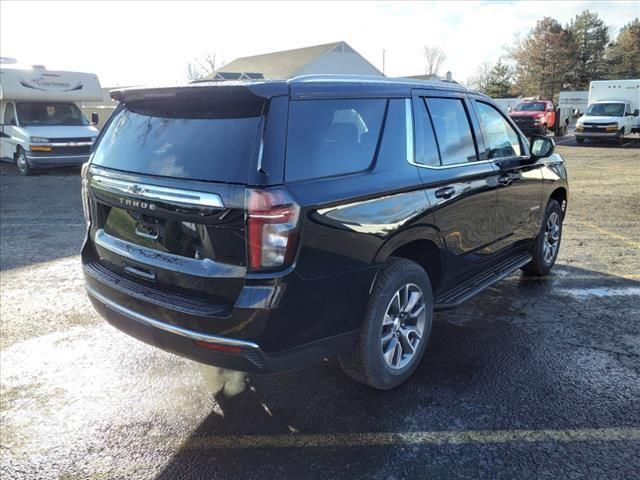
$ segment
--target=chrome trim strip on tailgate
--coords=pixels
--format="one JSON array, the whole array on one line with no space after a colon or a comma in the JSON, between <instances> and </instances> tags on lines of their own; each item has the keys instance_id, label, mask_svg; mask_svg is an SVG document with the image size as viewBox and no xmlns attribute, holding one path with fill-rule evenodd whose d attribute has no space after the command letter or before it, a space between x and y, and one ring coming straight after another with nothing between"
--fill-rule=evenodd
<instances>
[{"instance_id":1,"label":"chrome trim strip on tailgate","mask_svg":"<svg viewBox=\"0 0 640 480\"><path fill-rule=\"evenodd\" d=\"M102 229L95 231L94 242L96 246L111 251L122 257L139 262L141 261L150 266L189 275L208 278L243 278L246 274L246 267L232 265L216 262L208 258L196 259L164 252L125 241L110 235Z\"/></svg>"},{"instance_id":2,"label":"chrome trim strip on tailgate","mask_svg":"<svg viewBox=\"0 0 640 480\"><path fill-rule=\"evenodd\" d=\"M188 206L197 206L206 207L223 208L224 206L221 196L214 193L201 192L163 187L115 179L99 175L93 175L91 178L91 185L96 188L116 193L124 194L149 200L153 200Z\"/></svg>"},{"instance_id":3,"label":"chrome trim strip on tailgate","mask_svg":"<svg viewBox=\"0 0 640 480\"><path fill-rule=\"evenodd\" d=\"M87 293L116 312L138 322L193 340L252 349L259 349L260 347L253 342L224 337L200 333L189 330L162 322L136 312L114 302L96 291L90 287L85 286Z\"/></svg>"}]
</instances>

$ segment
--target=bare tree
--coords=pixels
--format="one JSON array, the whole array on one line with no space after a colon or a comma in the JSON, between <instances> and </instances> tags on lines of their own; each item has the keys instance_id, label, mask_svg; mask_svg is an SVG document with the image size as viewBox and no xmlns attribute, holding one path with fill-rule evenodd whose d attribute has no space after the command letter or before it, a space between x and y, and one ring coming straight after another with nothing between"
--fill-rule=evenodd
<instances>
[{"instance_id":1,"label":"bare tree","mask_svg":"<svg viewBox=\"0 0 640 480\"><path fill-rule=\"evenodd\" d=\"M189 81L199 80L214 72L224 64L222 62L217 63L217 53L208 53L187 63L187 77Z\"/></svg>"},{"instance_id":2,"label":"bare tree","mask_svg":"<svg viewBox=\"0 0 640 480\"><path fill-rule=\"evenodd\" d=\"M467 80L467 85L469 88L483 92L485 91L489 82L490 75L492 66L489 62L485 62L476 67L476 68L471 76Z\"/></svg>"},{"instance_id":3,"label":"bare tree","mask_svg":"<svg viewBox=\"0 0 640 480\"><path fill-rule=\"evenodd\" d=\"M187 79L190 81L198 80L202 78L204 76L201 69L199 67L195 62L189 61L187 65Z\"/></svg>"},{"instance_id":4,"label":"bare tree","mask_svg":"<svg viewBox=\"0 0 640 480\"><path fill-rule=\"evenodd\" d=\"M437 75L439 69L446 58L446 56L442 50L438 47L433 47L426 45L423 48L423 53L425 60L425 73L428 75Z\"/></svg>"}]
</instances>

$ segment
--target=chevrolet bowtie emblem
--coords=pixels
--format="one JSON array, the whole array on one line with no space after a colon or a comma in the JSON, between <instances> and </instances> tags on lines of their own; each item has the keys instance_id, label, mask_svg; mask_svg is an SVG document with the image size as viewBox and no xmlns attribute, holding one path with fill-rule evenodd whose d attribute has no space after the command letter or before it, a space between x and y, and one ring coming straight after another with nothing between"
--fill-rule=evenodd
<instances>
[{"instance_id":1,"label":"chevrolet bowtie emblem","mask_svg":"<svg viewBox=\"0 0 640 480\"><path fill-rule=\"evenodd\" d=\"M139 185L133 184L134 185L130 185L127 189L127 192L133 194L140 194L145 192L146 190L145 188Z\"/></svg>"}]
</instances>

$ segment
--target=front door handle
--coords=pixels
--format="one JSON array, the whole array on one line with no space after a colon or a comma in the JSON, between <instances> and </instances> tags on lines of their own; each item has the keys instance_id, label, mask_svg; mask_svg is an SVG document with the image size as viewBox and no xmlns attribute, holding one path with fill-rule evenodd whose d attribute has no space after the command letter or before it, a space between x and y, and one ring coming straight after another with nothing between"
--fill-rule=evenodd
<instances>
[{"instance_id":1,"label":"front door handle","mask_svg":"<svg viewBox=\"0 0 640 480\"><path fill-rule=\"evenodd\" d=\"M455 189L452 187L447 187L439 189L435 192L435 196L438 198L442 198L447 199L451 198L455 193Z\"/></svg>"},{"instance_id":2,"label":"front door handle","mask_svg":"<svg viewBox=\"0 0 640 480\"><path fill-rule=\"evenodd\" d=\"M499 177L498 178L498 182L502 185L508 185L512 183L514 177L510 174L505 174L507 175L502 175Z\"/></svg>"}]
</instances>

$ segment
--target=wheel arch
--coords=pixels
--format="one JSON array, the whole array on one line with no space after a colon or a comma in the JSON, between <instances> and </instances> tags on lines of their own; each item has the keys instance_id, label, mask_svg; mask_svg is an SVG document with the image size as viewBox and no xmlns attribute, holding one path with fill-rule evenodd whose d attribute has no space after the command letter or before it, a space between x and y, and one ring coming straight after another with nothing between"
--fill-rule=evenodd
<instances>
[{"instance_id":1,"label":"wheel arch","mask_svg":"<svg viewBox=\"0 0 640 480\"><path fill-rule=\"evenodd\" d=\"M568 196L567 189L561 186L554 189L550 195L549 199L555 200L559 203L561 207L563 212L565 212L567 203Z\"/></svg>"},{"instance_id":2,"label":"wheel arch","mask_svg":"<svg viewBox=\"0 0 640 480\"><path fill-rule=\"evenodd\" d=\"M386 242L379 251L376 257L376 263L383 263L390 257L398 257L416 262L426 271L432 286L434 293L442 281L444 270L443 257L443 247L438 233L435 229L429 228L415 228L401 233L393 237Z\"/></svg>"}]
</instances>

